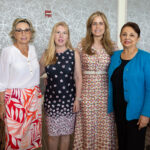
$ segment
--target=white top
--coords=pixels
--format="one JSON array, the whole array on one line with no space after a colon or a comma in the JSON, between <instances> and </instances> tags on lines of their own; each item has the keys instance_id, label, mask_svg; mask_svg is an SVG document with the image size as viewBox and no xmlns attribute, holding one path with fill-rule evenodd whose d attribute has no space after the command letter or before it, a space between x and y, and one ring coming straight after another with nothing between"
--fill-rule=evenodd
<instances>
[{"instance_id":1,"label":"white top","mask_svg":"<svg viewBox=\"0 0 150 150\"><path fill-rule=\"evenodd\" d=\"M5 91L5 89L20 88L31 88L35 86L35 85L39 85L39 75L40 77L39 69L39 65L37 57L35 50L35 48L33 45L29 45L28 57L25 57L20 51L20 50L13 45L3 49L1 54L0 61L0 92Z\"/></svg>"}]
</instances>

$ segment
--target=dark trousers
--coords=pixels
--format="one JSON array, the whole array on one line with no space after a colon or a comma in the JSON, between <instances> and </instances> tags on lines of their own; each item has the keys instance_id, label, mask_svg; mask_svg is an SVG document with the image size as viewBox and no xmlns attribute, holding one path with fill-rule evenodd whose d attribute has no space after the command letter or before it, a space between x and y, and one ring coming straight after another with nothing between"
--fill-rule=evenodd
<instances>
[{"instance_id":1,"label":"dark trousers","mask_svg":"<svg viewBox=\"0 0 150 150\"><path fill-rule=\"evenodd\" d=\"M118 121L116 120L117 129L118 139L119 150L144 150L145 145L145 141L146 127L141 129L141 130L138 129L138 125L137 124L138 120L126 121L125 119L124 121L122 120Z\"/></svg>"}]
</instances>

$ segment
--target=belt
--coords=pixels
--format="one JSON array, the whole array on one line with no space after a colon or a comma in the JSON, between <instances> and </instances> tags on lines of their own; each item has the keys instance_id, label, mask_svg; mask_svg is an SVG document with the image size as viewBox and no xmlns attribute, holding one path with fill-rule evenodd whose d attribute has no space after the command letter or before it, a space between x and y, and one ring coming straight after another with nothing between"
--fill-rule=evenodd
<instances>
[{"instance_id":1,"label":"belt","mask_svg":"<svg viewBox=\"0 0 150 150\"><path fill-rule=\"evenodd\" d=\"M83 71L83 74L87 74L91 75L98 74L107 74L107 72L105 71Z\"/></svg>"}]
</instances>

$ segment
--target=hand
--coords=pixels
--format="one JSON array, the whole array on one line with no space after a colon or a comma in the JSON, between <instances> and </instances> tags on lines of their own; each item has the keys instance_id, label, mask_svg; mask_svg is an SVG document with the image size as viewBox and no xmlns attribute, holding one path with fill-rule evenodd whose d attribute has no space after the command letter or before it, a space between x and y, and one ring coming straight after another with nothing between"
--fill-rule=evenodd
<instances>
[{"instance_id":1,"label":"hand","mask_svg":"<svg viewBox=\"0 0 150 150\"><path fill-rule=\"evenodd\" d=\"M80 109L80 104L78 103L81 103L77 100L74 101L73 112L78 112Z\"/></svg>"},{"instance_id":2,"label":"hand","mask_svg":"<svg viewBox=\"0 0 150 150\"><path fill-rule=\"evenodd\" d=\"M5 114L5 105L4 104L0 104L0 119L4 120Z\"/></svg>"},{"instance_id":3,"label":"hand","mask_svg":"<svg viewBox=\"0 0 150 150\"><path fill-rule=\"evenodd\" d=\"M150 118L145 116L143 116L141 115L138 121L137 125L139 125L139 130L142 128L147 126L149 122Z\"/></svg>"}]
</instances>

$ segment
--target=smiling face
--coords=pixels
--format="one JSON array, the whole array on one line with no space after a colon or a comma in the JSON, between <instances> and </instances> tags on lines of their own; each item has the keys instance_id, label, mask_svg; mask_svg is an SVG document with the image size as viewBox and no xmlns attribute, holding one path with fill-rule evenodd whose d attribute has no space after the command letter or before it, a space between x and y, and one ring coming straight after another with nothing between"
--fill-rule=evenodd
<instances>
[{"instance_id":1,"label":"smiling face","mask_svg":"<svg viewBox=\"0 0 150 150\"><path fill-rule=\"evenodd\" d=\"M124 48L129 48L136 47L136 45L139 40L139 36L137 32L135 32L135 31L132 27L128 26L127 26L123 28L120 35L120 40Z\"/></svg>"},{"instance_id":2,"label":"smiling face","mask_svg":"<svg viewBox=\"0 0 150 150\"><path fill-rule=\"evenodd\" d=\"M56 47L56 48L59 47L59 48L62 47L66 47L66 44L68 40L68 32L66 28L60 25L57 27L56 26L56 30L54 34L54 39Z\"/></svg>"},{"instance_id":3,"label":"smiling face","mask_svg":"<svg viewBox=\"0 0 150 150\"><path fill-rule=\"evenodd\" d=\"M16 43L21 44L28 44L31 38L31 34L32 36L29 25L28 24L24 22L21 22L16 25L16 29L14 34L15 40L16 38Z\"/></svg>"},{"instance_id":4,"label":"smiling face","mask_svg":"<svg viewBox=\"0 0 150 150\"><path fill-rule=\"evenodd\" d=\"M102 18L100 17L102 16L98 16L94 18L92 23L91 30L92 33L94 37L101 37L102 38L105 31L105 24Z\"/></svg>"}]
</instances>

